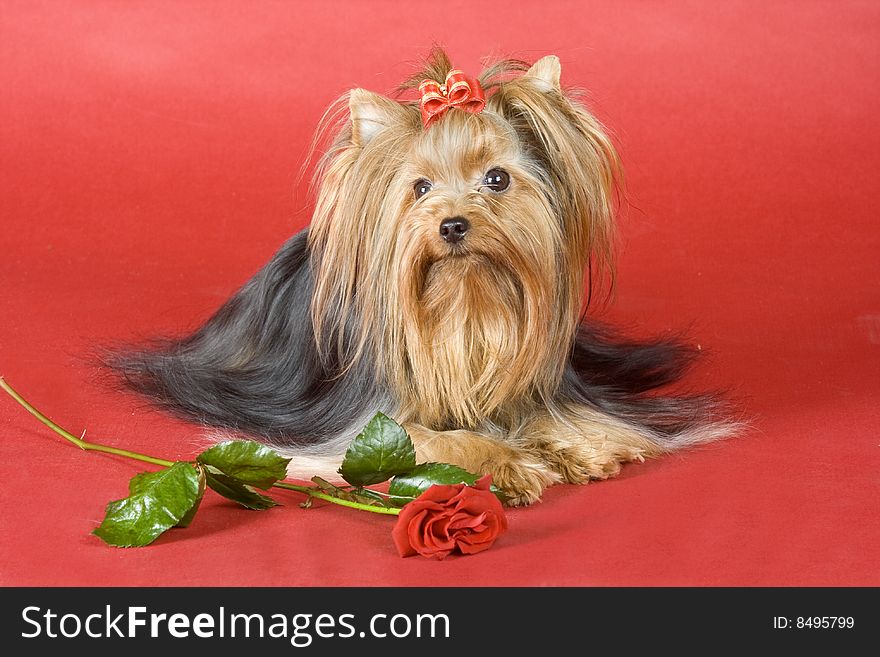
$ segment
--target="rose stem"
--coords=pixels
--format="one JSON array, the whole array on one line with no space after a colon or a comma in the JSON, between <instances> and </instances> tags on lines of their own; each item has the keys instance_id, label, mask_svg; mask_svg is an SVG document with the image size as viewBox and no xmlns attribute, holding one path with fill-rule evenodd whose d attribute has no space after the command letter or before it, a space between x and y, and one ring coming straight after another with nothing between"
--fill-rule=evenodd
<instances>
[{"instance_id":1,"label":"rose stem","mask_svg":"<svg viewBox=\"0 0 880 657\"><path fill-rule=\"evenodd\" d=\"M283 482L276 482L273 486L279 488L297 491L311 496L320 499L339 505L360 510L381 514L390 515L399 515L401 509L393 508L379 507L341 499L320 492L311 487L301 486L281 481Z\"/></svg>"},{"instance_id":2,"label":"rose stem","mask_svg":"<svg viewBox=\"0 0 880 657\"><path fill-rule=\"evenodd\" d=\"M83 450L98 451L112 454L166 467L174 465L173 461L150 456L143 454L87 441L74 435L60 426L42 413L19 394L4 378L0 376L0 387L36 418L56 433ZM351 508L387 515L399 515L400 509L378 507L337 498L318 491L312 487L298 485L285 482L276 482L273 486L279 488L296 491L331 503Z\"/></svg>"},{"instance_id":3,"label":"rose stem","mask_svg":"<svg viewBox=\"0 0 880 657\"><path fill-rule=\"evenodd\" d=\"M39 420L58 434L84 450L91 450L105 452L167 467L173 466L174 462L134 452L95 443L91 443L77 437L61 427L34 407L7 383L4 378L0 377L0 386L21 405Z\"/></svg>"}]
</instances>

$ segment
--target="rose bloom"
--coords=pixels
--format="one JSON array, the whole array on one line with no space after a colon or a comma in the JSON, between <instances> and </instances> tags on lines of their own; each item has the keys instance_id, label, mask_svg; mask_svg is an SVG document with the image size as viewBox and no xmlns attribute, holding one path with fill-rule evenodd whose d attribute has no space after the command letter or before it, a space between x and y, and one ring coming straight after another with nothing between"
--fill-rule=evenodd
<instances>
[{"instance_id":1,"label":"rose bloom","mask_svg":"<svg viewBox=\"0 0 880 657\"><path fill-rule=\"evenodd\" d=\"M431 558L443 559L456 550L464 554L473 554L488 549L499 535L507 529L507 520L500 501L490 490L491 475L485 475L471 487L464 484L448 485L433 485L412 502L403 507L392 533L394 542L402 558L418 554Z\"/></svg>"}]
</instances>

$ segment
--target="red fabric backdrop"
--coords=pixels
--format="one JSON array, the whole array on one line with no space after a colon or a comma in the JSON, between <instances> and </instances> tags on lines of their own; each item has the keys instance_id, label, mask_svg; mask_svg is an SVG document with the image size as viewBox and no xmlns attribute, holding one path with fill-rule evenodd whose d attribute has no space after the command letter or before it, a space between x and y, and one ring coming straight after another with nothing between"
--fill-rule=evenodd
<instances>
[{"instance_id":1,"label":"red fabric backdrop","mask_svg":"<svg viewBox=\"0 0 880 657\"><path fill-rule=\"evenodd\" d=\"M246 512L211 496L190 529L171 532L147 549L113 550L90 534L108 500L122 496L139 463L81 452L59 440L4 396L0 398L0 583L146 585L879 585L878 470L880 315L878 219L880 8L876 3L658 2L412 2L265 3L235 2L68 3L6 2L0 20L0 373L63 425L98 440L174 459L194 456L201 431L146 409L138 399L105 388L85 358L93 345L194 327L263 264L286 237L309 221L309 199L296 177L314 128L328 102L354 85L389 93L433 42L445 43L458 66L473 72L486 54L560 55L564 84L588 88L595 112L614 131L628 175L629 207L622 218L617 302L603 317L648 335L686 327L710 356L692 376L693 387L731 387L753 424L740 438L642 465L631 465L615 480L583 487L557 486L535 507L510 511L510 531L486 554L440 562L396 557L390 538L391 519L329 507L299 510L295 494L278 494L288 505L265 513Z\"/></svg>"}]
</instances>

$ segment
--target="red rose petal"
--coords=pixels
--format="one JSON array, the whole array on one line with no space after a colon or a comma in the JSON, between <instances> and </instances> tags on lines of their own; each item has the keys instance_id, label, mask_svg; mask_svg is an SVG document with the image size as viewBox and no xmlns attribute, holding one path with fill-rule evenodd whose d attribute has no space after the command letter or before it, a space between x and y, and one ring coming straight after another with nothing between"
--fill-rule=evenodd
<instances>
[{"instance_id":1,"label":"red rose petal","mask_svg":"<svg viewBox=\"0 0 880 657\"><path fill-rule=\"evenodd\" d=\"M408 535L408 531L413 519L420 511L407 505L402 509L397 522L392 530L392 539L401 557L412 556L419 553L413 546ZM416 522L416 526L420 523Z\"/></svg>"},{"instance_id":2,"label":"red rose petal","mask_svg":"<svg viewBox=\"0 0 880 657\"><path fill-rule=\"evenodd\" d=\"M434 485L420 495L417 499L403 507L392 533L393 540L401 556L420 554L429 558L443 559L456 550L464 554L473 554L488 549L494 542L499 534L507 529L507 520L500 502L490 490L491 476L487 475L479 479L474 486L459 485Z\"/></svg>"},{"instance_id":3,"label":"red rose petal","mask_svg":"<svg viewBox=\"0 0 880 657\"><path fill-rule=\"evenodd\" d=\"M433 485L421 494L414 502L433 502L441 504L445 506L464 486L463 484L457 484L455 485Z\"/></svg>"},{"instance_id":4,"label":"red rose petal","mask_svg":"<svg viewBox=\"0 0 880 657\"><path fill-rule=\"evenodd\" d=\"M490 487L492 482L492 474L486 474L476 481L472 488L479 490L490 491Z\"/></svg>"},{"instance_id":5,"label":"red rose petal","mask_svg":"<svg viewBox=\"0 0 880 657\"><path fill-rule=\"evenodd\" d=\"M410 533L410 537L411 543L418 545L420 539L423 546L427 549L432 550L436 549L447 550L452 550L455 546L449 535L448 528L448 518L441 516L434 516L426 519L422 527L414 528L411 524Z\"/></svg>"},{"instance_id":6,"label":"red rose petal","mask_svg":"<svg viewBox=\"0 0 880 657\"><path fill-rule=\"evenodd\" d=\"M480 527L484 522L487 514L485 512L475 516L463 513L457 513L450 518L449 529L453 531L464 529L470 529L474 531L481 531Z\"/></svg>"},{"instance_id":7,"label":"red rose petal","mask_svg":"<svg viewBox=\"0 0 880 657\"><path fill-rule=\"evenodd\" d=\"M495 537L492 537L491 540L481 543L471 543L462 541L457 543L457 548L461 553L466 555L475 554L489 549L495 541Z\"/></svg>"}]
</instances>

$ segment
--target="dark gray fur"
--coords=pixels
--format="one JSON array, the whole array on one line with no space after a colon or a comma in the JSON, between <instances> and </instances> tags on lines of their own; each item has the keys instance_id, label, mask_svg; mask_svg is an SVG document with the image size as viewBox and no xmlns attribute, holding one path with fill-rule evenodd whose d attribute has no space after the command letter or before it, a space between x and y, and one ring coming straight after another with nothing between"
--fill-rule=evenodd
<instances>
[{"instance_id":1,"label":"dark gray fur","mask_svg":"<svg viewBox=\"0 0 880 657\"><path fill-rule=\"evenodd\" d=\"M203 326L187 338L158 340L144 348L118 351L106 360L122 376L129 387L153 400L157 405L177 415L210 426L246 433L278 446L303 448L333 441L349 432L358 419L375 411L386 396L373 373L358 364L344 372L332 359L322 361L317 354L310 313L313 279L310 269L306 228L286 242L264 268L218 310Z\"/></svg>"},{"instance_id":2,"label":"dark gray fur","mask_svg":"<svg viewBox=\"0 0 880 657\"><path fill-rule=\"evenodd\" d=\"M640 342L626 340L607 327L595 324L582 324L579 328L559 391L560 399L593 407L641 429L660 444L671 448L704 442L728 434L734 425L724 420L726 409L719 396L711 394L691 395L658 395L655 391L678 381L685 373L699 353L677 338Z\"/></svg>"}]
</instances>

